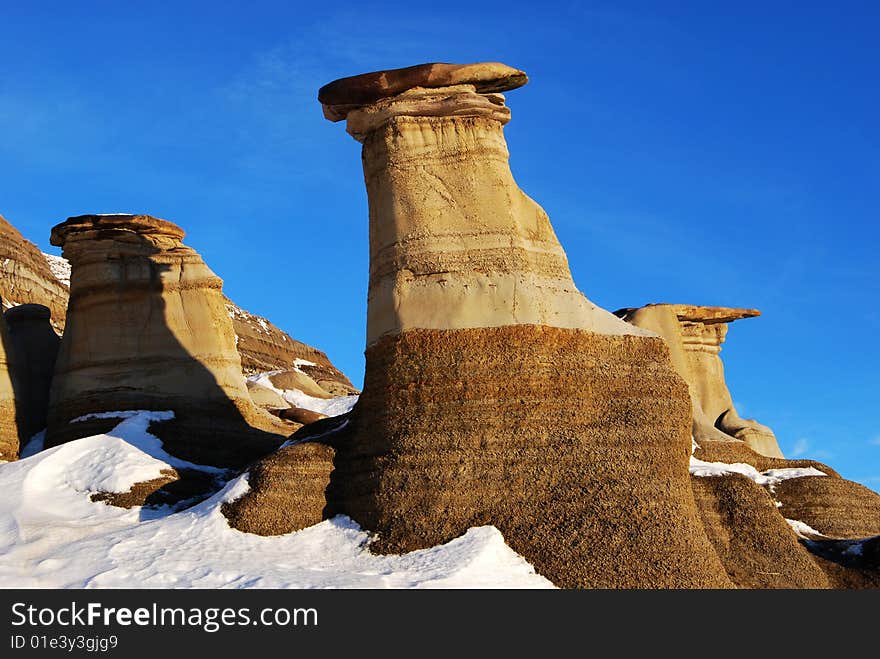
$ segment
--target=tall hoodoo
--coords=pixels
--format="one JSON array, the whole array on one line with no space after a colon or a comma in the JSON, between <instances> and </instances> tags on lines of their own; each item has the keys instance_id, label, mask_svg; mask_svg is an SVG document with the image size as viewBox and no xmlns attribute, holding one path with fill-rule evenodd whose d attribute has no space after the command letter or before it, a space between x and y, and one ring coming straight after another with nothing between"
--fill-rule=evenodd
<instances>
[{"instance_id":1,"label":"tall hoodoo","mask_svg":"<svg viewBox=\"0 0 880 659\"><path fill-rule=\"evenodd\" d=\"M642 334L588 301L574 286L565 254L543 209L516 187L508 162L509 156L502 128L511 119L502 94L493 93L525 85L526 74L499 63L460 65L434 64L347 78L330 84L319 92L327 117L346 118L348 131L363 144L363 165L370 206L370 270L367 345L386 335L413 328L458 329L531 324L592 330L604 334ZM353 105L351 100L376 99L367 105Z\"/></svg>"},{"instance_id":2,"label":"tall hoodoo","mask_svg":"<svg viewBox=\"0 0 880 659\"><path fill-rule=\"evenodd\" d=\"M99 431L107 422L95 417L79 422L75 419L96 413L142 409L175 411L175 420L154 429L170 452L194 462L237 466L269 451L280 443L279 434L290 434L291 426L254 407L241 375L241 361L235 347L235 336L222 293L222 282L194 250L182 244L184 231L170 222L145 215L116 215L75 216L52 229L51 240L72 264L68 318L52 386L47 442L50 446Z\"/></svg>"},{"instance_id":3,"label":"tall hoodoo","mask_svg":"<svg viewBox=\"0 0 880 659\"><path fill-rule=\"evenodd\" d=\"M758 453L771 457L783 457L771 428L750 419L742 419L736 410L725 380L723 363L720 358L721 345L725 340L729 323L740 319L759 316L759 310L677 304L652 304L639 308L621 309L614 313L634 325L657 332L667 341L676 371L688 382L693 406L693 436L699 445L705 442L741 440Z\"/></svg>"},{"instance_id":4,"label":"tall hoodoo","mask_svg":"<svg viewBox=\"0 0 880 659\"><path fill-rule=\"evenodd\" d=\"M430 64L345 78L324 87L318 94L328 120L347 120L347 131L361 142L370 221L370 274L365 386L347 427L331 437L337 453L328 493L329 509L346 513L379 535L374 550L412 550L447 541L474 525L495 524L510 545L560 586L715 587L730 583L699 522L689 482L690 406L686 385L672 368L664 341L591 304L574 286L565 255L543 210L517 187L511 173L502 129L511 117L501 92L526 84L525 73L498 63L465 65Z\"/></svg>"}]
</instances>

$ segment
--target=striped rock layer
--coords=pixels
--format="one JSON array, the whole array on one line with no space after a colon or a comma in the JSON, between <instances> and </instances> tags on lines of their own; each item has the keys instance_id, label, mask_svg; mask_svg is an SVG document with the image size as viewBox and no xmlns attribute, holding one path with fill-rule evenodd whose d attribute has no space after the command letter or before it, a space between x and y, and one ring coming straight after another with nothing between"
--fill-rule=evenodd
<instances>
[{"instance_id":1,"label":"striped rock layer","mask_svg":"<svg viewBox=\"0 0 880 659\"><path fill-rule=\"evenodd\" d=\"M567 260L544 211L518 188L512 177L502 128L511 115L500 94L482 91L493 73L468 71L463 83L442 87L417 87L362 105L335 89L333 114L344 106L348 132L363 143L363 163L370 210L370 272L365 388L346 428L332 437L336 453L327 496L329 510L345 513L378 535L373 550L395 552L428 547L463 534L472 525L495 524L510 545L557 585L568 587L721 587L731 585L701 526L688 479L690 408L686 385L674 372L663 341L593 305L574 285Z\"/></svg>"},{"instance_id":2,"label":"striped rock layer","mask_svg":"<svg viewBox=\"0 0 880 659\"><path fill-rule=\"evenodd\" d=\"M52 326L60 332L64 326L67 303L67 287L53 273L45 257L35 245L23 237L20 232L0 215L0 263L2 267L0 274L0 297L3 301L4 308L27 303L40 304L50 308Z\"/></svg>"},{"instance_id":3,"label":"striped rock layer","mask_svg":"<svg viewBox=\"0 0 880 659\"><path fill-rule=\"evenodd\" d=\"M493 524L501 530L508 544L556 584L563 587L723 587L731 585L702 528L691 492L688 471L690 409L685 385L669 366L667 350L660 338L598 334L584 330L522 325L458 330L411 330L387 337L367 349L365 388L349 422L350 433L335 440L337 454L328 494L331 511L344 512L379 536L372 550L393 553L429 547L461 535L468 527Z\"/></svg>"},{"instance_id":4,"label":"striped rock layer","mask_svg":"<svg viewBox=\"0 0 880 659\"><path fill-rule=\"evenodd\" d=\"M368 298L367 345L383 336L412 328L454 329L529 324L588 329L605 334L644 334L640 329L626 324L593 304L574 286L566 256L544 211L515 184L509 165L509 155L502 130L511 115L500 94L478 94L470 84L438 89L415 89L347 113L347 130L363 143L362 159L370 209L370 276Z\"/></svg>"},{"instance_id":5,"label":"striped rock layer","mask_svg":"<svg viewBox=\"0 0 880 659\"><path fill-rule=\"evenodd\" d=\"M281 438L296 428L256 408L245 387L232 324L222 293L222 281L209 269L197 252L181 243L184 232L172 223L145 215L114 215L73 217L52 229L52 244L60 246L72 267L67 323L51 389L47 444L53 445L98 432L117 421L97 419L76 421L79 417L96 413L141 409L175 411L175 420L155 427L170 452L194 462L230 466L242 464L277 447Z\"/></svg>"},{"instance_id":6,"label":"striped rock layer","mask_svg":"<svg viewBox=\"0 0 880 659\"><path fill-rule=\"evenodd\" d=\"M724 367L719 355L728 330L728 323L738 319L759 316L760 312L754 309L742 309L675 304L651 304L640 308L622 309L615 313L634 325L656 332L664 338L669 346L674 366L689 386L693 407L693 436L698 444L715 441L741 440L758 453L773 457L783 457L772 429L753 420L741 418L736 410L725 380Z\"/></svg>"}]
</instances>

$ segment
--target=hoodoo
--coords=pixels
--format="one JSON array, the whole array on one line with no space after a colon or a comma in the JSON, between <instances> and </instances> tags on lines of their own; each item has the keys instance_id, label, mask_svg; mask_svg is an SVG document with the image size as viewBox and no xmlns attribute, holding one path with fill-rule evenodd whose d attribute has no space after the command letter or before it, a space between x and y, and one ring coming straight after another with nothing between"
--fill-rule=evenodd
<instances>
[{"instance_id":1,"label":"hoodoo","mask_svg":"<svg viewBox=\"0 0 880 659\"><path fill-rule=\"evenodd\" d=\"M101 418L95 414L131 410L172 410L176 418L151 430L161 437L167 451L192 462L225 466L241 465L276 448L295 427L257 408L249 397L235 345L235 336L222 293L222 283L196 251L182 244L185 231L170 222L145 215L116 214L76 216L53 228L51 238L71 264L70 298L67 321L51 389L47 444L53 445L101 431L119 420Z\"/></svg>"},{"instance_id":2,"label":"hoodoo","mask_svg":"<svg viewBox=\"0 0 880 659\"><path fill-rule=\"evenodd\" d=\"M667 341L675 368L689 385L693 408L693 433L695 441L702 446L705 442L739 440L758 453L771 457L782 457L775 435L769 428L753 420L741 418L735 408L724 377L724 367L719 355L728 330L728 323L744 318L759 316L759 310L677 304L652 304L642 307L617 310L616 314L636 326L651 330L661 335Z\"/></svg>"},{"instance_id":3,"label":"hoodoo","mask_svg":"<svg viewBox=\"0 0 880 659\"><path fill-rule=\"evenodd\" d=\"M327 497L330 510L347 514L378 535L374 551L407 551L447 542L473 526L492 524L500 528L508 544L560 587L723 587L731 584L700 523L688 478L691 416L687 385L674 371L664 340L623 321L588 301L574 285L565 254L544 211L518 188L512 176L502 129L511 116L501 92L524 85L525 73L494 63L465 65L431 64L340 79L318 92L327 119L347 121L347 131L363 145L362 159L369 202L370 266L365 386L345 428L319 441L332 441L336 451Z\"/></svg>"}]
</instances>

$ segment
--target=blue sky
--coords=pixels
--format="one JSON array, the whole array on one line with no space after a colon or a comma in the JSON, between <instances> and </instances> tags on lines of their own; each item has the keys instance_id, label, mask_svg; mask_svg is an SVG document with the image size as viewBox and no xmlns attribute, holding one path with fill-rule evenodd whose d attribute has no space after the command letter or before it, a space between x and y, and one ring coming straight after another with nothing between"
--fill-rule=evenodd
<instances>
[{"instance_id":1,"label":"blue sky","mask_svg":"<svg viewBox=\"0 0 880 659\"><path fill-rule=\"evenodd\" d=\"M358 145L340 126L323 120L315 95L321 85L341 76L429 61L501 61L528 71L531 83L506 95L514 117L506 130L517 183L547 210L570 259L575 280L589 298L610 310L656 301L758 307L765 315L733 324L723 352L730 388L742 414L772 426L786 454L826 460L846 476L880 489L878 354L880 135L878 131L880 10L876 3L741 2L735 3L586 2L417 3L171 2L0 2L4 54L0 62L0 212L47 252L49 228L68 216L91 212L145 212L180 223L236 302L324 351L358 384L362 378L368 257L367 212Z\"/></svg>"}]
</instances>

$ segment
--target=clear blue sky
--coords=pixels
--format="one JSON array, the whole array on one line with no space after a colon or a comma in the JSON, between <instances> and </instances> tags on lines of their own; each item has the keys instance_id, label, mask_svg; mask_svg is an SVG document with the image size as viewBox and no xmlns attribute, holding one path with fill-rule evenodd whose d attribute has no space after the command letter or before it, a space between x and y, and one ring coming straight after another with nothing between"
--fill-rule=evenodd
<instances>
[{"instance_id":1,"label":"clear blue sky","mask_svg":"<svg viewBox=\"0 0 880 659\"><path fill-rule=\"evenodd\" d=\"M528 71L531 83L506 95L514 117L507 129L513 171L521 187L546 208L569 257L576 282L590 299L609 309L660 301L759 307L765 316L733 324L723 354L734 398L743 414L773 426L786 453L825 460L850 477L880 489L878 251L880 10L876 2L629 3L625 2L439 2L424 10L418 3L170 2L0 2L0 212L47 252L50 226L71 215L93 212L145 212L180 223L238 304L267 317L299 339L322 348L358 384L362 378L368 257L367 212L358 145L337 125L324 121L315 98L318 87L336 77L430 61L501 61Z\"/></svg>"}]
</instances>

